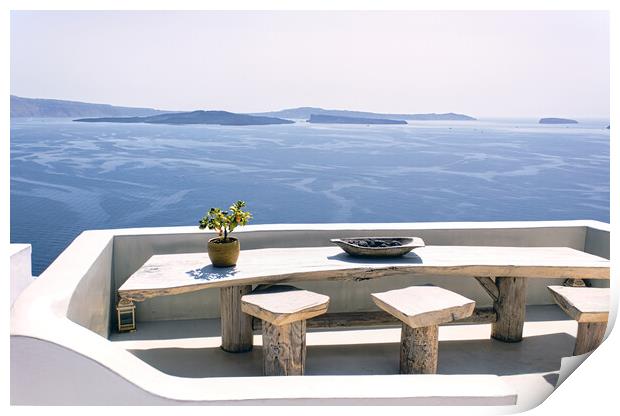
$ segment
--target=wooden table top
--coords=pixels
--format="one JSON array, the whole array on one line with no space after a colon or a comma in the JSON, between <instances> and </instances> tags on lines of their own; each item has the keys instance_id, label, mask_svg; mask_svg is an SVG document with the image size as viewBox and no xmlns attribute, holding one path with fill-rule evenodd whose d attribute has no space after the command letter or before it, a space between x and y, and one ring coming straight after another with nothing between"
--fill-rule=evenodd
<instances>
[{"instance_id":1,"label":"wooden table top","mask_svg":"<svg viewBox=\"0 0 620 416\"><path fill-rule=\"evenodd\" d=\"M247 250L242 251L236 266L228 268L213 268L206 252L177 254L154 255L119 288L119 296L137 301L152 297L178 294L211 288L311 280L360 280L406 274L417 275L436 275L466 277L497 277L609 279L609 260L567 247L501 247L479 246L429 246L417 248L407 255L397 258L380 259L351 257L337 246L323 247L282 248Z\"/></svg>"}]
</instances>

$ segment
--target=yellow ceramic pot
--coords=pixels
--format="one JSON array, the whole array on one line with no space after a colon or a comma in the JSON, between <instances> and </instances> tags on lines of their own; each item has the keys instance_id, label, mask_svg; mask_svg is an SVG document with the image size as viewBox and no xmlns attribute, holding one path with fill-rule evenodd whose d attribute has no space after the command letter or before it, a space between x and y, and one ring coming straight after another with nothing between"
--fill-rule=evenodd
<instances>
[{"instance_id":1,"label":"yellow ceramic pot","mask_svg":"<svg viewBox=\"0 0 620 416\"><path fill-rule=\"evenodd\" d=\"M227 242L221 242L220 237L209 239L208 244L208 254L213 266L216 267L228 267L236 265L237 260L240 252L240 245L238 239L229 237Z\"/></svg>"}]
</instances>

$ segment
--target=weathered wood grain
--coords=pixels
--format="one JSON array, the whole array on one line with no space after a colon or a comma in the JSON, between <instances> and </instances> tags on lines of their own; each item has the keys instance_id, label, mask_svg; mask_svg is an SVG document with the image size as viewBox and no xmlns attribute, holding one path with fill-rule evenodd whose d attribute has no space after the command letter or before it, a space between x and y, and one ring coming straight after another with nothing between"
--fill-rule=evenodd
<instances>
[{"instance_id":1,"label":"weathered wood grain","mask_svg":"<svg viewBox=\"0 0 620 416\"><path fill-rule=\"evenodd\" d=\"M279 376L302 375L304 374L306 352L305 320L299 321L278 326L264 321L262 330L263 350L263 374L267 376Z\"/></svg>"},{"instance_id":2,"label":"weathered wood grain","mask_svg":"<svg viewBox=\"0 0 620 416\"><path fill-rule=\"evenodd\" d=\"M414 286L380 293L371 294L373 300L378 306L402 321L400 352L400 374L435 374L437 369L438 349L438 324L454 321L471 315L475 307L475 302L460 295L442 288L433 286Z\"/></svg>"},{"instance_id":3,"label":"weathered wood grain","mask_svg":"<svg viewBox=\"0 0 620 416\"><path fill-rule=\"evenodd\" d=\"M325 313L329 303L329 297L327 296L289 286L282 285L280 286L264 286L258 288L250 294L244 295L241 300L241 307L244 312L261 320L263 348L263 374L269 376L304 375L306 348L306 319Z\"/></svg>"},{"instance_id":4,"label":"weathered wood grain","mask_svg":"<svg viewBox=\"0 0 620 416\"><path fill-rule=\"evenodd\" d=\"M578 322L594 322L608 322L610 299L610 289L605 288L572 287L560 286L547 286L557 304L563 309L565 313Z\"/></svg>"},{"instance_id":5,"label":"weathered wood grain","mask_svg":"<svg viewBox=\"0 0 620 416\"><path fill-rule=\"evenodd\" d=\"M246 352L251 350L253 346L252 321L252 317L242 312L241 307L241 297L250 293L252 289L251 285L237 286L220 288L221 333L222 337L222 349L228 352Z\"/></svg>"},{"instance_id":6,"label":"weathered wood grain","mask_svg":"<svg viewBox=\"0 0 620 416\"><path fill-rule=\"evenodd\" d=\"M205 253L173 254L152 256L143 266L128 278L118 290L120 296L137 302L152 297L186 293L204 289L254 284L314 280L362 280L400 275L434 275L464 277L490 277L495 276L541 278L572 278L609 279L609 260L566 247L494 247L472 246L427 246L419 248L401 258L383 259L369 259L352 257L344 253L337 247L320 247L246 250L242 252L235 267L222 269L212 267Z\"/></svg>"},{"instance_id":7,"label":"weathered wood grain","mask_svg":"<svg viewBox=\"0 0 620 416\"><path fill-rule=\"evenodd\" d=\"M329 297L324 295L286 285L279 285L255 290L250 294L243 296L241 300L241 308L243 312L278 326L314 317L323 314L327 311L329 303Z\"/></svg>"},{"instance_id":8,"label":"weathered wood grain","mask_svg":"<svg viewBox=\"0 0 620 416\"><path fill-rule=\"evenodd\" d=\"M603 340L607 325L607 322L578 322L578 330L573 355L579 355L587 353L597 348Z\"/></svg>"},{"instance_id":9,"label":"weathered wood grain","mask_svg":"<svg viewBox=\"0 0 620 416\"><path fill-rule=\"evenodd\" d=\"M488 277L474 277L482 287L492 299L495 303L498 299L499 295L499 290L498 290L495 282L492 278Z\"/></svg>"},{"instance_id":10,"label":"weathered wood grain","mask_svg":"<svg viewBox=\"0 0 620 416\"><path fill-rule=\"evenodd\" d=\"M306 321L306 328L320 328L365 327L380 326L400 326L402 322L397 318L390 314L384 311L368 311L366 312L345 312L327 313L310 319ZM489 324L496 321L496 314L493 307L483 307L479 308L475 308L471 316L460 319L453 322L449 322L441 325L462 324ZM260 318L253 318L252 325L253 330L261 330L262 326Z\"/></svg>"},{"instance_id":11,"label":"weathered wood grain","mask_svg":"<svg viewBox=\"0 0 620 416\"><path fill-rule=\"evenodd\" d=\"M370 294L373 300L377 306L396 317L404 323L413 328L430 326L453 321L470 316L475 308L475 301L445 289L430 285L428 286L415 286L378 293Z\"/></svg>"},{"instance_id":12,"label":"weathered wood grain","mask_svg":"<svg viewBox=\"0 0 620 416\"><path fill-rule=\"evenodd\" d=\"M434 374L437 372L438 358L438 326L434 325L425 327L412 328L403 322L401 333L400 356L400 374Z\"/></svg>"},{"instance_id":13,"label":"weathered wood grain","mask_svg":"<svg viewBox=\"0 0 620 416\"><path fill-rule=\"evenodd\" d=\"M499 292L498 299L494 304L494 308L497 314L497 320L492 326L491 337L504 342L518 342L522 340L522 335L525 318L526 306L527 284L527 278L521 277L496 277L496 284Z\"/></svg>"}]
</instances>

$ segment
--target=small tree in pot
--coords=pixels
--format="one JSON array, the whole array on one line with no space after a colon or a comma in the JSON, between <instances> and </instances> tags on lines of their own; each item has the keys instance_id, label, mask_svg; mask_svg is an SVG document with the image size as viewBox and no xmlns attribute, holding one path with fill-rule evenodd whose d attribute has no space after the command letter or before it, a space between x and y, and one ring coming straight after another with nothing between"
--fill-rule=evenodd
<instances>
[{"instance_id":1,"label":"small tree in pot","mask_svg":"<svg viewBox=\"0 0 620 416\"><path fill-rule=\"evenodd\" d=\"M208 254L214 267L227 267L235 265L239 255L240 249L240 245L238 239L229 236L237 226L242 226L247 224L252 217L250 212L242 210L247 204L243 201L239 200L229 207L229 211L223 211L219 208L211 208L203 218L199 222L199 228L214 230L218 233L218 237L210 239L208 243Z\"/></svg>"}]
</instances>

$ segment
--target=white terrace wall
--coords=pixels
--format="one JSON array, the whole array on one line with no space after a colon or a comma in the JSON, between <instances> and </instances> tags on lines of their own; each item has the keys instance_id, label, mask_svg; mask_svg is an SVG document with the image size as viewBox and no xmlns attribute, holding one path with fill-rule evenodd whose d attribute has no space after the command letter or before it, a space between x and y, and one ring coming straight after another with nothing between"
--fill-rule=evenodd
<instances>
[{"instance_id":1,"label":"white terrace wall","mask_svg":"<svg viewBox=\"0 0 620 416\"><path fill-rule=\"evenodd\" d=\"M184 379L163 374L106 339L111 322L114 293L120 284L153 254L203 251L208 235L189 226L163 229L107 230L83 232L44 273L25 289L15 302L11 319L11 404L160 404L164 401L173 404L179 399L204 400L208 396L218 397L235 389L220 383L239 383L231 379ZM359 235L420 235L429 244L548 246L566 246L609 257L609 225L588 221L562 222L496 223L378 224L366 225L344 224L301 226L274 225L247 227L240 235L244 249L287 246L326 245L329 238ZM144 320L176 317L217 316L217 290L208 290L201 293L176 297L168 305L165 298L140 305L139 314ZM318 284L317 291L324 291L334 297L337 309L364 309L368 306L367 293L382 281L368 281L361 284L337 282ZM471 280L430 278L434 283L459 286L455 289L467 295L475 290L477 299L486 300L485 294ZM531 284L528 303L547 303L545 281ZM382 279L387 286L410 284L413 280L404 278L400 280Z\"/></svg>"},{"instance_id":2,"label":"white terrace wall","mask_svg":"<svg viewBox=\"0 0 620 416\"><path fill-rule=\"evenodd\" d=\"M32 248L30 244L10 244L10 285L11 307L17 298L21 293L33 280L32 273L31 260Z\"/></svg>"},{"instance_id":3,"label":"white terrace wall","mask_svg":"<svg viewBox=\"0 0 620 416\"><path fill-rule=\"evenodd\" d=\"M330 245L329 239L364 235L381 236L413 235L422 237L428 245L565 246L581 250L587 249L594 254L609 255L609 231L592 229L583 222L567 222L481 223L340 224L248 226L237 232L243 250L263 248L285 247L322 246ZM370 297L370 293L416 284L431 283L450 289L475 300L479 306L491 306L491 299L473 279L435 276L421 277L400 276L386 279L378 279L359 282L347 281L299 282L295 285L330 296L330 312L376 310L375 306ZM213 234L200 231L193 227L176 227L178 228L125 230L114 237L113 273L115 290L153 254L192 252L204 252L207 241ZM200 292L150 299L137 304L137 321L176 319L214 318L219 316L219 289L209 289ZM558 280L530 279L528 291L528 304L548 304L553 303L545 287L550 284L558 284Z\"/></svg>"},{"instance_id":4,"label":"white terrace wall","mask_svg":"<svg viewBox=\"0 0 620 416\"><path fill-rule=\"evenodd\" d=\"M586 227L586 233L583 251L608 259L610 258L610 233L608 228ZM609 287L609 280L593 280L588 281L594 287ZM615 318L612 318L612 324Z\"/></svg>"},{"instance_id":5,"label":"white terrace wall","mask_svg":"<svg viewBox=\"0 0 620 416\"><path fill-rule=\"evenodd\" d=\"M109 336L111 312L110 307L113 296L112 261L113 235L110 231L85 231L78 236L44 272L30 284L16 300L11 314L27 317L46 329L46 320L53 320L53 316L45 316L49 310L82 326L105 338ZM39 316L32 316L37 309L41 311ZM12 320L12 326L22 324Z\"/></svg>"},{"instance_id":6,"label":"white terrace wall","mask_svg":"<svg viewBox=\"0 0 620 416\"><path fill-rule=\"evenodd\" d=\"M74 322L79 324L102 336L108 338L110 329L113 325L114 309L112 302L114 298L113 280L111 271L112 267L113 239L109 239L101 245L101 250L78 283L71 297L67 311L67 317Z\"/></svg>"}]
</instances>

